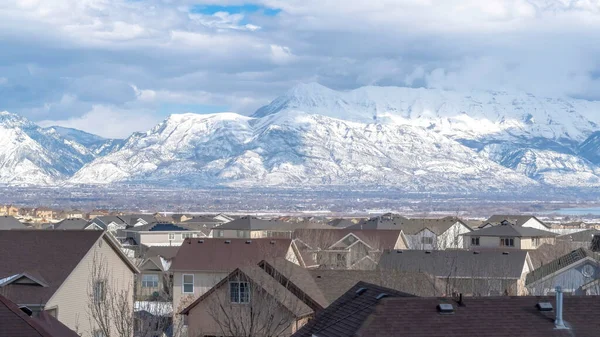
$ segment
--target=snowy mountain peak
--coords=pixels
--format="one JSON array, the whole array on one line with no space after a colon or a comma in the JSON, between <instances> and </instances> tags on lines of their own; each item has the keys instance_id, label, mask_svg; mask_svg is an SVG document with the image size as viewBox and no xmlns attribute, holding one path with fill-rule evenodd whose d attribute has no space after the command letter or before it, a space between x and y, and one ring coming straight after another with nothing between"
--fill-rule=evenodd
<instances>
[{"instance_id":1,"label":"snowy mountain peak","mask_svg":"<svg viewBox=\"0 0 600 337\"><path fill-rule=\"evenodd\" d=\"M7 128L29 128L36 127L36 125L25 118L19 115L5 111L0 111L0 126Z\"/></svg>"}]
</instances>

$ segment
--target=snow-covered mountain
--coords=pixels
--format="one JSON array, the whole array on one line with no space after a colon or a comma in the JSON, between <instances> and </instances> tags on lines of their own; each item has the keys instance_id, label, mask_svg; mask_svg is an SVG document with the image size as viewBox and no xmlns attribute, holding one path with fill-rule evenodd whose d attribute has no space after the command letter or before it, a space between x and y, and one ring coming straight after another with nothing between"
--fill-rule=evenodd
<instances>
[{"instance_id":1,"label":"snow-covered mountain","mask_svg":"<svg viewBox=\"0 0 600 337\"><path fill-rule=\"evenodd\" d=\"M0 112L0 183L9 184L20 184L43 185L53 184L71 176L85 164L94 159L94 155L83 145L72 140L63 137L54 130L41 128L23 117L6 112Z\"/></svg>"},{"instance_id":2,"label":"snow-covered mountain","mask_svg":"<svg viewBox=\"0 0 600 337\"><path fill-rule=\"evenodd\" d=\"M317 84L306 84L295 87L249 117L233 113L172 115L148 132L134 134L125 140L108 140L76 130L57 127L42 129L17 116L4 113L0 125L0 137L4 143L0 164L0 183L21 182L50 183L64 180L72 184L103 184L127 182L174 186L199 187L222 185L237 187L287 187L291 188L325 186L366 187L392 187L415 191L442 191L523 190L539 186L564 187L600 187L600 102L569 99L546 99L527 94L512 94L501 92L476 92L462 93L442 90L387 87L365 87L350 91L335 91Z\"/></svg>"},{"instance_id":3,"label":"snow-covered mountain","mask_svg":"<svg viewBox=\"0 0 600 337\"><path fill-rule=\"evenodd\" d=\"M44 129L45 131L57 133L65 139L83 145L96 157L103 156L118 150L124 144L124 140L120 139L107 139L100 136L75 129L57 126L53 126Z\"/></svg>"},{"instance_id":4,"label":"snow-covered mountain","mask_svg":"<svg viewBox=\"0 0 600 337\"><path fill-rule=\"evenodd\" d=\"M98 182L114 182L125 181L192 186L208 186L221 183L231 186L269 186L294 187L323 185L400 187L409 190L477 190L519 188L536 185L533 180L484 158L458 142L423 128L410 126L367 124L346 121L325 116L289 111L283 111L260 118L251 118L232 113L205 115L186 114L173 115L149 132L131 137L121 150L88 164L71 179L72 183L90 184Z\"/></svg>"}]
</instances>

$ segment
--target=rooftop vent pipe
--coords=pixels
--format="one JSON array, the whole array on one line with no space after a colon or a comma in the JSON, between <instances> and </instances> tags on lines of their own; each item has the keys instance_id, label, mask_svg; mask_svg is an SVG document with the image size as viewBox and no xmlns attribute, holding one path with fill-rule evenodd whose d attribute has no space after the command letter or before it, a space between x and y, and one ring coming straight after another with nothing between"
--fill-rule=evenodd
<instances>
[{"instance_id":1,"label":"rooftop vent pipe","mask_svg":"<svg viewBox=\"0 0 600 337\"><path fill-rule=\"evenodd\" d=\"M555 288L556 298L556 314L555 327L558 329L565 329L567 328L564 323L563 318L563 294L562 289L559 285Z\"/></svg>"}]
</instances>

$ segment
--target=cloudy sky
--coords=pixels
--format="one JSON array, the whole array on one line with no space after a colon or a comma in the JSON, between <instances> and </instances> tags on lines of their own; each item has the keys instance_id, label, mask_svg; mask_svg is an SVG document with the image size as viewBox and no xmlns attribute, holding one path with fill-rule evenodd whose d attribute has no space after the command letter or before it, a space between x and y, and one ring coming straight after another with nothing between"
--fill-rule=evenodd
<instances>
[{"instance_id":1,"label":"cloudy sky","mask_svg":"<svg viewBox=\"0 0 600 337\"><path fill-rule=\"evenodd\" d=\"M300 82L317 82L335 89L350 89L365 85L391 85L466 90L528 91L540 95L600 99L600 0L257 0L248 2L227 0L0 0L0 109L21 114L43 125L57 124L77 128L109 137L125 137L134 131L146 130L171 113L191 112L204 113L230 111L248 114Z\"/></svg>"}]
</instances>

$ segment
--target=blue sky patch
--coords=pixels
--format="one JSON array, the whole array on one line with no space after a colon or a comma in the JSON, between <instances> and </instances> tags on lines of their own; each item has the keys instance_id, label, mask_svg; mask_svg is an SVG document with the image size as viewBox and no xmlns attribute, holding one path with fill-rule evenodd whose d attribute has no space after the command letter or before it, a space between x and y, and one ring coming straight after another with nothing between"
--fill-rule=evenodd
<instances>
[{"instance_id":1,"label":"blue sky patch","mask_svg":"<svg viewBox=\"0 0 600 337\"><path fill-rule=\"evenodd\" d=\"M193 6L190 10L190 12L195 13L208 15L212 15L218 12L226 12L232 14L237 14L262 12L265 16L274 16L281 12L281 10L276 8L270 8L263 6L255 4L245 4L243 5L222 6L218 5L199 5Z\"/></svg>"}]
</instances>

